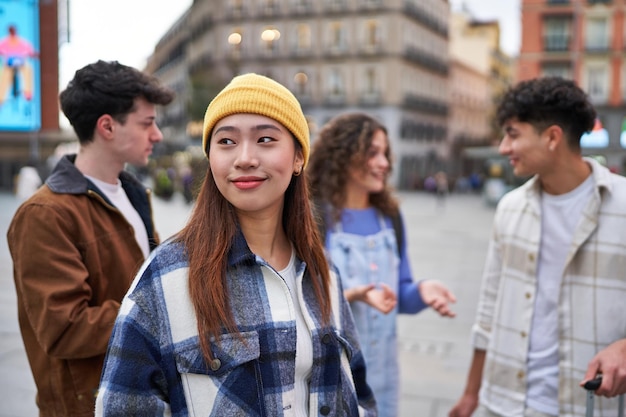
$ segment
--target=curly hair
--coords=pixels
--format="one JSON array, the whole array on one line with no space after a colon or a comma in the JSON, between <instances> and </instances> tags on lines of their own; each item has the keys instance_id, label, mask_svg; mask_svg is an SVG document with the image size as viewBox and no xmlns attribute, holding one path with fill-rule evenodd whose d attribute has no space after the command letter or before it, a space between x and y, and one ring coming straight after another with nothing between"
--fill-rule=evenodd
<instances>
[{"instance_id":1,"label":"curly hair","mask_svg":"<svg viewBox=\"0 0 626 417\"><path fill-rule=\"evenodd\" d=\"M161 84L157 78L142 72L132 67L126 66L115 61L108 62L100 60L76 71L74 78L70 81L66 89L59 96L62 110L73 127L81 143L87 143L92 141L97 121L103 114L108 114L120 123L124 124L129 113L135 111L135 99L141 97L153 104L164 105L168 104L174 99L174 92Z\"/></svg>"},{"instance_id":2,"label":"curly hair","mask_svg":"<svg viewBox=\"0 0 626 417\"><path fill-rule=\"evenodd\" d=\"M502 126L509 120L515 118L521 122L530 123L538 133L553 125L558 125L564 132L571 149L580 150L580 137L593 128L596 117L596 112L585 92L572 81L557 77L542 77L521 82L507 91L503 97L497 109L497 122Z\"/></svg>"},{"instance_id":3,"label":"curly hair","mask_svg":"<svg viewBox=\"0 0 626 417\"><path fill-rule=\"evenodd\" d=\"M349 177L348 170L352 167L362 167L363 171L367 170L368 151L372 144L372 139L375 132L381 129L387 136L387 129L382 124L372 117L363 113L347 113L335 117L323 126L312 148L309 166L305 171L310 184L312 197L318 207L328 204L332 207L332 221L339 221L341 210L345 207L346 199L345 189ZM386 183L382 191L370 194L369 199L370 204L386 215L392 216L398 213L398 201L393 197L391 187ZM389 161L390 173L392 168L391 150L388 145L385 155Z\"/></svg>"}]
</instances>

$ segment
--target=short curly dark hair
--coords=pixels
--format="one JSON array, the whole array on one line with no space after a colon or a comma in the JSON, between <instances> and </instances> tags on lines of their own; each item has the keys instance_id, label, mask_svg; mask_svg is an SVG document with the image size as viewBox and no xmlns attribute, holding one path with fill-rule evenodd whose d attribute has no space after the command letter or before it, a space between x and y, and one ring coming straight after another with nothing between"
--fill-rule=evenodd
<instances>
[{"instance_id":1,"label":"short curly dark hair","mask_svg":"<svg viewBox=\"0 0 626 417\"><path fill-rule=\"evenodd\" d=\"M576 150L580 149L580 139L583 134L590 131L594 125L596 117L596 112L586 93L572 81L559 77L542 77L520 82L505 93L497 109L497 121L501 127L509 120L514 119L533 125L537 132L541 132L552 125L558 125L564 132L570 147Z\"/></svg>"}]
</instances>

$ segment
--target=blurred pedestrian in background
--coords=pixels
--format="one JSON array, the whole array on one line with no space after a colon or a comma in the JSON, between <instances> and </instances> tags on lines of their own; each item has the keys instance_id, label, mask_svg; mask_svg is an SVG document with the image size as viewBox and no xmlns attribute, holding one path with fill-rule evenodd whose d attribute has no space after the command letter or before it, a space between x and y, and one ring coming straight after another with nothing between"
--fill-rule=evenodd
<instances>
[{"instance_id":1,"label":"blurred pedestrian in background","mask_svg":"<svg viewBox=\"0 0 626 417\"><path fill-rule=\"evenodd\" d=\"M309 127L297 99L283 85L258 74L245 74L234 78L209 104L204 120L203 147L210 164L188 224L176 237L161 245L141 270L122 306L110 344L97 403L96 415L207 415L234 416L327 415L340 416L375 415L375 401L365 381L365 364L359 348L354 324L338 278L329 268L312 213L307 185L302 173L309 156Z\"/></svg>"},{"instance_id":2,"label":"blurred pedestrian in background","mask_svg":"<svg viewBox=\"0 0 626 417\"><path fill-rule=\"evenodd\" d=\"M37 389L37 403L41 416L93 416L96 395L107 345L120 303L138 268L159 241L154 226L148 190L123 169L127 163L145 165L155 143L162 141L162 134L156 124L156 105L165 105L173 99L172 92L159 85L156 79L116 62L98 61L79 70L60 96L61 108L73 127L80 142L79 152L62 158L41 188L19 207L10 225L7 237L13 262L20 329Z\"/></svg>"},{"instance_id":3,"label":"blurred pedestrian in background","mask_svg":"<svg viewBox=\"0 0 626 417\"><path fill-rule=\"evenodd\" d=\"M337 267L355 319L368 371L368 382L376 397L380 416L398 416L399 378L396 321L398 313L414 314L430 306L443 316L455 316L449 307L456 297L440 282L433 280L414 281L407 252L404 226L398 203L393 195L387 180L392 167L390 147L386 128L371 116L361 113L346 113L331 119L321 130L312 150L311 161L307 174L331 261Z\"/></svg>"},{"instance_id":4,"label":"blurred pedestrian in background","mask_svg":"<svg viewBox=\"0 0 626 417\"><path fill-rule=\"evenodd\" d=\"M447 174L443 171L438 171L435 175L437 203L440 208L445 204L445 200L449 193L449 185L448 178Z\"/></svg>"},{"instance_id":5,"label":"blurred pedestrian in background","mask_svg":"<svg viewBox=\"0 0 626 417\"><path fill-rule=\"evenodd\" d=\"M505 94L498 108L497 117L505 133L498 150L509 159L515 175L519 177L535 175L522 186L506 194L498 204L486 264L476 320L472 334L474 353L464 393L450 413L450 417L468 417L479 407L479 416L554 416L569 417L585 415L585 396L580 383L602 373L604 378L596 394L611 397L626 386L625 344L626 332L626 233L626 178L613 174L595 160L581 157L580 137L593 128L596 114L587 96L573 81L555 77L546 77L521 82ZM617 416L617 399L596 400L596 415Z\"/></svg>"},{"instance_id":6,"label":"blurred pedestrian in background","mask_svg":"<svg viewBox=\"0 0 626 417\"><path fill-rule=\"evenodd\" d=\"M37 162L34 160L29 160L20 170L16 179L15 191L16 195L20 201L26 201L31 195L35 193L42 184L42 180L37 168Z\"/></svg>"}]
</instances>

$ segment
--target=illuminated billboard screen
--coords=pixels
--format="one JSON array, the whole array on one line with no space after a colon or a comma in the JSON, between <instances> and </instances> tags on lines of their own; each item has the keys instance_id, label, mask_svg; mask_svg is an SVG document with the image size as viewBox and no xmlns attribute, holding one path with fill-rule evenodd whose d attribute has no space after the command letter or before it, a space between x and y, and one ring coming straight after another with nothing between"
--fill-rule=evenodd
<instances>
[{"instance_id":1,"label":"illuminated billboard screen","mask_svg":"<svg viewBox=\"0 0 626 417\"><path fill-rule=\"evenodd\" d=\"M595 122L594 128L589 132L582 135L580 142L580 146L583 148L604 148L608 147L610 141L608 132L603 126L601 121L598 117Z\"/></svg>"},{"instance_id":2,"label":"illuminated billboard screen","mask_svg":"<svg viewBox=\"0 0 626 417\"><path fill-rule=\"evenodd\" d=\"M39 130L41 123L40 69L39 52L39 15L38 0L0 0L0 131L32 131Z\"/></svg>"}]
</instances>

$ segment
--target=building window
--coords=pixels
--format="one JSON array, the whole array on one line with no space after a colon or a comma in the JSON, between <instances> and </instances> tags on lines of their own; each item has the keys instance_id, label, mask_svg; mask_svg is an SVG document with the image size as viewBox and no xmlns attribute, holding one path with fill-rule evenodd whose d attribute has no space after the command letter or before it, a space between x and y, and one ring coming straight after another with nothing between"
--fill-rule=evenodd
<instances>
[{"instance_id":1,"label":"building window","mask_svg":"<svg viewBox=\"0 0 626 417\"><path fill-rule=\"evenodd\" d=\"M295 88L295 92L297 96L303 96L307 94L308 90L307 86L308 84L308 78L307 74L303 71L299 71L301 72L296 73L294 77Z\"/></svg>"},{"instance_id":2,"label":"building window","mask_svg":"<svg viewBox=\"0 0 626 417\"><path fill-rule=\"evenodd\" d=\"M309 11L311 8L311 0L292 0L292 4L294 8L295 11L301 11L299 12Z\"/></svg>"},{"instance_id":3,"label":"building window","mask_svg":"<svg viewBox=\"0 0 626 417\"><path fill-rule=\"evenodd\" d=\"M330 72L328 80L329 95L334 96L343 96L345 87L344 86L344 82L343 77L340 70L336 68L332 68Z\"/></svg>"},{"instance_id":4,"label":"building window","mask_svg":"<svg viewBox=\"0 0 626 417\"><path fill-rule=\"evenodd\" d=\"M375 20L370 20L366 22L366 45L371 48L372 47L377 47L380 42L380 30L379 23Z\"/></svg>"},{"instance_id":5,"label":"building window","mask_svg":"<svg viewBox=\"0 0 626 417\"><path fill-rule=\"evenodd\" d=\"M241 16L244 12L245 5L244 4L244 0L230 0L229 4L229 8L232 15L235 16Z\"/></svg>"},{"instance_id":6,"label":"building window","mask_svg":"<svg viewBox=\"0 0 626 417\"><path fill-rule=\"evenodd\" d=\"M311 27L307 24L299 24L296 29L297 33L296 38L297 38L296 43L296 51L309 51L311 48Z\"/></svg>"},{"instance_id":7,"label":"building window","mask_svg":"<svg viewBox=\"0 0 626 417\"><path fill-rule=\"evenodd\" d=\"M326 0L327 7L331 10L342 10L347 7L347 0Z\"/></svg>"},{"instance_id":8,"label":"building window","mask_svg":"<svg viewBox=\"0 0 626 417\"><path fill-rule=\"evenodd\" d=\"M587 86L586 90L592 103L603 103L607 101L608 97L608 83L607 70L605 67L592 65L592 66L587 67Z\"/></svg>"},{"instance_id":9,"label":"building window","mask_svg":"<svg viewBox=\"0 0 626 417\"><path fill-rule=\"evenodd\" d=\"M547 51L567 51L569 47L571 32L571 23L569 19L561 18L549 18L544 21L544 49Z\"/></svg>"},{"instance_id":10,"label":"building window","mask_svg":"<svg viewBox=\"0 0 626 417\"><path fill-rule=\"evenodd\" d=\"M365 72L365 90L366 94L373 94L377 93L377 74L375 69L373 68L368 68Z\"/></svg>"},{"instance_id":11,"label":"building window","mask_svg":"<svg viewBox=\"0 0 626 417\"><path fill-rule=\"evenodd\" d=\"M547 65L542 68L542 76L552 76L561 77L567 79L572 79L571 64L557 64L555 65Z\"/></svg>"},{"instance_id":12,"label":"building window","mask_svg":"<svg viewBox=\"0 0 626 417\"><path fill-rule=\"evenodd\" d=\"M363 5L367 7L373 7L382 6L383 4L383 0L362 0Z\"/></svg>"},{"instance_id":13,"label":"building window","mask_svg":"<svg viewBox=\"0 0 626 417\"><path fill-rule=\"evenodd\" d=\"M626 62L622 60L621 74L621 78L620 82L622 98L622 103L626 103Z\"/></svg>"},{"instance_id":14,"label":"building window","mask_svg":"<svg viewBox=\"0 0 626 417\"><path fill-rule=\"evenodd\" d=\"M607 18L603 17L589 17L586 22L586 46L587 50L608 50L608 31Z\"/></svg>"},{"instance_id":15,"label":"building window","mask_svg":"<svg viewBox=\"0 0 626 417\"><path fill-rule=\"evenodd\" d=\"M271 15L277 13L279 8L278 1L279 0L265 0L264 11L265 14Z\"/></svg>"},{"instance_id":16,"label":"building window","mask_svg":"<svg viewBox=\"0 0 626 417\"><path fill-rule=\"evenodd\" d=\"M342 22L332 22L330 26L330 49L338 51L343 51L345 48L345 34L344 27Z\"/></svg>"}]
</instances>

